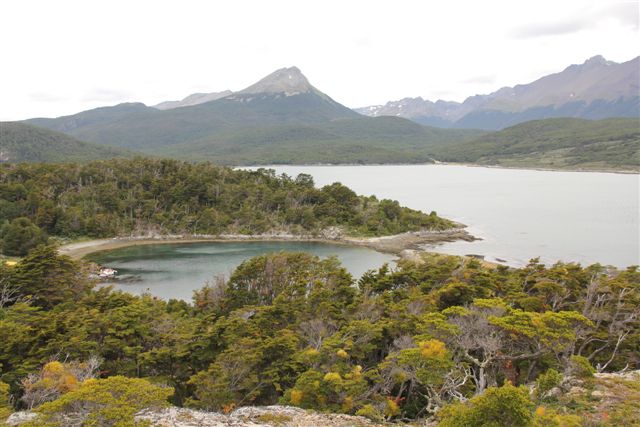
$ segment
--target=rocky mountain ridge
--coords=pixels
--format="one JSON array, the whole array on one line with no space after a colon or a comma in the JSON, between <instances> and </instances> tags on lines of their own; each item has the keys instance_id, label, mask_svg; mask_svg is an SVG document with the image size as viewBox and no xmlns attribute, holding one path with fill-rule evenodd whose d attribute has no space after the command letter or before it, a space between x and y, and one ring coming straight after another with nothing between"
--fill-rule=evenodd
<instances>
[{"instance_id":1,"label":"rocky mountain ridge","mask_svg":"<svg viewBox=\"0 0 640 427\"><path fill-rule=\"evenodd\" d=\"M587 60L582 64L570 65L562 71L542 77L530 83L517 85L513 87L504 87L490 94L470 96L462 103L440 100L433 102L420 97L391 101L384 105L371 106L355 109L359 113L374 117L387 115L408 118L422 124L443 127L466 128L477 128L495 130L530 120L555 117L571 117L593 119L613 117L637 117L640 111L640 57L621 63L616 63L598 55Z\"/></svg>"},{"instance_id":2,"label":"rocky mountain ridge","mask_svg":"<svg viewBox=\"0 0 640 427\"><path fill-rule=\"evenodd\" d=\"M216 100L231 95L233 92L229 90L226 90L221 92L205 93L195 93L188 96L181 100L177 101L165 101L155 105L153 107L160 110L165 110L182 107L196 105Z\"/></svg>"}]
</instances>

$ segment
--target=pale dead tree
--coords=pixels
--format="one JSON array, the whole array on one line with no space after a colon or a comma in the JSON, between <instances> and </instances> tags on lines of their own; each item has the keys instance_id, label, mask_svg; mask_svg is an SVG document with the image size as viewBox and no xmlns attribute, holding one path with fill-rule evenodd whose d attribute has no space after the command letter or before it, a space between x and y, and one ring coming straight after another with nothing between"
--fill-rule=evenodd
<instances>
[{"instance_id":1,"label":"pale dead tree","mask_svg":"<svg viewBox=\"0 0 640 427\"><path fill-rule=\"evenodd\" d=\"M449 346L458 349L463 359L470 363L473 368L473 380L476 386L476 395L481 394L486 388L491 380L488 375L488 368L497 360L504 345L503 331L498 327L489 323L488 316L502 314L504 309L497 307L487 308L479 310L473 307L468 315L454 316L448 320L450 324L457 326L458 332L447 339Z\"/></svg>"},{"instance_id":2,"label":"pale dead tree","mask_svg":"<svg viewBox=\"0 0 640 427\"><path fill-rule=\"evenodd\" d=\"M460 264L456 267L456 269L452 271L450 275L451 279L454 279L458 281L463 281L464 279L464 273L467 266L469 262L469 258L461 258Z\"/></svg>"},{"instance_id":3,"label":"pale dead tree","mask_svg":"<svg viewBox=\"0 0 640 427\"><path fill-rule=\"evenodd\" d=\"M604 301L604 294L598 292L602 284L595 273L591 278L589 284L586 289L583 306L582 313L585 317L592 319L594 311L595 311L601 308Z\"/></svg>"},{"instance_id":4,"label":"pale dead tree","mask_svg":"<svg viewBox=\"0 0 640 427\"><path fill-rule=\"evenodd\" d=\"M246 321L248 320L256 314L256 311L254 310L245 310L241 312L238 315L240 318Z\"/></svg>"},{"instance_id":5,"label":"pale dead tree","mask_svg":"<svg viewBox=\"0 0 640 427\"><path fill-rule=\"evenodd\" d=\"M29 410L46 402L51 401L56 399L66 392L72 389L73 384L78 384L86 380L97 376L99 367L102 361L98 356L92 356L85 361L58 362L54 358L50 363L55 362L60 363L60 369L52 370L46 365L38 372L30 374L26 377L22 379L21 384L24 392L21 398Z\"/></svg>"},{"instance_id":6,"label":"pale dead tree","mask_svg":"<svg viewBox=\"0 0 640 427\"><path fill-rule=\"evenodd\" d=\"M40 387L36 384L41 383L42 379L41 373L33 373L22 379L21 383L24 393L20 400L22 400L26 406L28 410L30 410L46 402L52 401L56 399L61 395L61 391L55 387Z\"/></svg>"},{"instance_id":7,"label":"pale dead tree","mask_svg":"<svg viewBox=\"0 0 640 427\"><path fill-rule=\"evenodd\" d=\"M336 325L332 322L317 318L308 321L302 322L299 327L303 338L308 346L316 350L320 349L325 339L334 334L337 330Z\"/></svg>"},{"instance_id":8,"label":"pale dead tree","mask_svg":"<svg viewBox=\"0 0 640 427\"><path fill-rule=\"evenodd\" d=\"M597 363L598 372L604 371L614 360L621 346L631 333L637 329L640 318L640 307L637 302L640 297L638 290L631 285L615 288L610 284L605 284L593 279L587 289L582 314L593 322L594 328L590 331L580 331L583 340L576 353L581 355L590 349L590 353L586 356L590 361L600 354L604 354L606 350L610 351L610 357L603 363ZM606 336L602 333L602 329L606 329Z\"/></svg>"},{"instance_id":9,"label":"pale dead tree","mask_svg":"<svg viewBox=\"0 0 640 427\"><path fill-rule=\"evenodd\" d=\"M0 277L0 309L4 308L4 307L16 302L20 298L19 287L10 283L7 277Z\"/></svg>"},{"instance_id":10,"label":"pale dead tree","mask_svg":"<svg viewBox=\"0 0 640 427\"><path fill-rule=\"evenodd\" d=\"M466 401L467 397L463 394L462 389L466 383L470 381L474 378L472 370L467 366L462 365L445 374L443 378L443 382L437 387L430 385L425 386L426 393L423 394L428 403L418 415L424 411L425 412L433 414L437 412L448 403L452 401Z\"/></svg>"},{"instance_id":11,"label":"pale dead tree","mask_svg":"<svg viewBox=\"0 0 640 427\"><path fill-rule=\"evenodd\" d=\"M427 304L424 300L418 299L417 300L413 300L407 304L406 310L408 314L414 315L416 316L420 315L425 311Z\"/></svg>"},{"instance_id":12,"label":"pale dead tree","mask_svg":"<svg viewBox=\"0 0 640 427\"><path fill-rule=\"evenodd\" d=\"M218 274L210 281L205 282L204 287L194 293L194 303L200 308L217 308L225 295L227 287L227 277L223 274Z\"/></svg>"},{"instance_id":13,"label":"pale dead tree","mask_svg":"<svg viewBox=\"0 0 640 427\"><path fill-rule=\"evenodd\" d=\"M473 379L473 372L471 368L465 365L461 365L449 372L444 378L441 395L444 397L461 401L466 401L467 399L461 390L467 382Z\"/></svg>"},{"instance_id":14,"label":"pale dead tree","mask_svg":"<svg viewBox=\"0 0 640 427\"><path fill-rule=\"evenodd\" d=\"M409 335L402 335L402 336L395 338L393 342L392 349L394 351L399 351L405 349L411 348L415 348L416 344L413 338Z\"/></svg>"},{"instance_id":15,"label":"pale dead tree","mask_svg":"<svg viewBox=\"0 0 640 427\"><path fill-rule=\"evenodd\" d=\"M362 302L358 306L352 316L353 320L365 320L374 323L378 321L382 316L384 310L374 299L367 295L365 295Z\"/></svg>"},{"instance_id":16,"label":"pale dead tree","mask_svg":"<svg viewBox=\"0 0 640 427\"><path fill-rule=\"evenodd\" d=\"M492 324L483 316L472 315L470 316L455 316L448 321L459 328L459 333L455 335L451 338L455 347L459 349L464 359L472 365L474 373L473 380L476 386L476 395L481 394L487 387L488 383L491 379L487 376L490 365L495 362L504 346L504 342L502 330Z\"/></svg>"},{"instance_id":17,"label":"pale dead tree","mask_svg":"<svg viewBox=\"0 0 640 427\"><path fill-rule=\"evenodd\" d=\"M616 341L614 348L608 361L603 364L599 363L596 366L597 372L601 373L605 370L614 359L616 355L621 343L627 338L631 331L627 330L628 331L621 331Z\"/></svg>"},{"instance_id":18,"label":"pale dead tree","mask_svg":"<svg viewBox=\"0 0 640 427\"><path fill-rule=\"evenodd\" d=\"M390 353L380 371L381 381L377 384L376 394L394 395L396 400L401 398L405 394L409 396L420 396L426 402L417 416L424 412L432 414L436 412L452 400L466 401L462 388L469 382L473 380L473 371L464 363L459 364L452 369L441 373L442 381L429 379L424 377L425 370L438 369L437 367L430 367L428 361L426 365L417 360L410 362L402 361L402 350ZM414 346L403 350L411 350ZM398 382L398 378L402 378L402 382Z\"/></svg>"},{"instance_id":19,"label":"pale dead tree","mask_svg":"<svg viewBox=\"0 0 640 427\"><path fill-rule=\"evenodd\" d=\"M91 355L87 360L83 362L79 362L75 361L70 363L69 366L70 369L74 374L77 380L81 382L91 378L96 378L99 372L99 368L104 360L96 355Z\"/></svg>"},{"instance_id":20,"label":"pale dead tree","mask_svg":"<svg viewBox=\"0 0 640 427\"><path fill-rule=\"evenodd\" d=\"M235 356L237 357L221 357L218 362L222 371L226 374L228 381L227 386L229 390L236 392L242 390L242 382L250 375L253 368L252 364L248 363L241 357Z\"/></svg>"}]
</instances>

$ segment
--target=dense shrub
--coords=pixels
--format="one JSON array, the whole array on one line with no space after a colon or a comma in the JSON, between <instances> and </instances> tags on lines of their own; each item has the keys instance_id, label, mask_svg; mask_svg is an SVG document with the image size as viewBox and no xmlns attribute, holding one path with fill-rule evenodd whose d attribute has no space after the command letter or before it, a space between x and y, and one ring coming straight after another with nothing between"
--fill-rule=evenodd
<instances>
[{"instance_id":1,"label":"dense shrub","mask_svg":"<svg viewBox=\"0 0 640 427\"><path fill-rule=\"evenodd\" d=\"M24 217L20 217L5 223L0 229L0 248L5 255L14 256L23 256L27 254L29 250L39 245L47 243L48 237L46 233L42 231L39 227L31 222L29 218Z\"/></svg>"},{"instance_id":2,"label":"dense shrub","mask_svg":"<svg viewBox=\"0 0 640 427\"><path fill-rule=\"evenodd\" d=\"M445 407L438 414L440 427L511 427L515 426L526 427L534 425L534 406L529 397L529 393L527 387L515 387L509 383L499 388L489 388L482 394L471 399L466 403L458 403Z\"/></svg>"},{"instance_id":3,"label":"dense shrub","mask_svg":"<svg viewBox=\"0 0 640 427\"><path fill-rule=\"evenodd\" d=\"M128 378L121 376L115 376L104 379L91 379L87 380L71 391L56 400L42 405L36 409L37 417L33 422L27 424L28 427L45 426L81 425L86 426L108 426L121 427L134 425L134 415L142 409L168 406L168 399L174 391L170 388L155 385L144 379Z\"/></svg>"}]
</instances>

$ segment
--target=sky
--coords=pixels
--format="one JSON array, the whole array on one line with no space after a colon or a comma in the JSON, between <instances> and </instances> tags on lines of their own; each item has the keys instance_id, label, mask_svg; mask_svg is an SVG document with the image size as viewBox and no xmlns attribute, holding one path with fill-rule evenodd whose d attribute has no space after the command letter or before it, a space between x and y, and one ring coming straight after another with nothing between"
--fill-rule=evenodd
<instances>
[{"instance_id":1,"label":"sky","mask_svg":"<svg viewBox=\"0 0 640 427\"><path fill-rule=\"evenodd\" d=\"M166 100L181 99L192 93L243 89L278 68L297 66L316 87L350 108L361 107L409 97L462 101L468 96L491 92L505 86L526 83L597 55L621 63L640 55L639 0L429 1L325 0L320 1L258 0L212 1L112 0L106 1L22 0L4 1L0 9L0 120L19 120L34 117L55 117L120 102L142 102L150 106Z\"/></svg>"}]
</instances>

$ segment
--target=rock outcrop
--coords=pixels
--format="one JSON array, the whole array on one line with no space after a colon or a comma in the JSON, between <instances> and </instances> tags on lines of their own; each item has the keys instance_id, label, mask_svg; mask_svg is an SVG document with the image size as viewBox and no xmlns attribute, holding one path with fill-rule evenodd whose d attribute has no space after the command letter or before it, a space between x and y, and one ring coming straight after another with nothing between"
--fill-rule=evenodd
<instances>
[{"instance_id":1,"label":"rock outcrop","mask_svg":"<svg viewBox=\"0 0 640 427\"><path fill-rule=\"evenodd\" d=\"M246 427L268 426L289 427L367 427L381 426L384 424L377 424L363 417L338 414L325 414L294 407L282 406L268 406L266 407L241 407L228 414L199 411L182 408L172 407L161 410L143 411L136 416L136 421L149 421L152 426L163 427Z\"/></svg>"}]
</instances>

